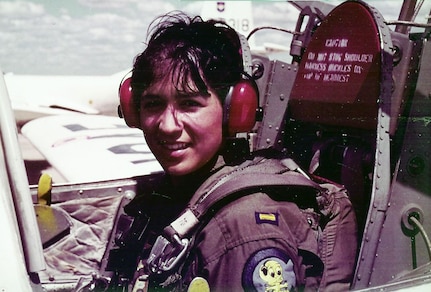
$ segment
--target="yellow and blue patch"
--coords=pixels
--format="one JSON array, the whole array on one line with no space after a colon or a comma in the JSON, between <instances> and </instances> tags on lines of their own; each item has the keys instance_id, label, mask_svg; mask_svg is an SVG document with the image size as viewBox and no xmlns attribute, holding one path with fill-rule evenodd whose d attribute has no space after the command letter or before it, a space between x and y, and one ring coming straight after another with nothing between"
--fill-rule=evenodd
<instances>
[{"instance_id":1,"label":"yellow and blue patch","mask_svg":"<svg viewBox=\"0 0 431 292\"><path fill-rule=\"evenodd\" d=\"M277 225L278 227L279 221L279 214L274 212L255 212L256 225L257 224L268 224Z\"/></svg>"},{"instance_id":2,"label":"yellow and blue patch","mask_svg":"<svg viewBox=\"0 0 431 292\"><path fill-rule=\"evenodd\" d=\"M290 291L296 287L296 276L293 262L289 256L282 250L275 248L269 248L256 251L247 261L242 274L242 286L245 291Z\"/></svg>"}]
</instances>

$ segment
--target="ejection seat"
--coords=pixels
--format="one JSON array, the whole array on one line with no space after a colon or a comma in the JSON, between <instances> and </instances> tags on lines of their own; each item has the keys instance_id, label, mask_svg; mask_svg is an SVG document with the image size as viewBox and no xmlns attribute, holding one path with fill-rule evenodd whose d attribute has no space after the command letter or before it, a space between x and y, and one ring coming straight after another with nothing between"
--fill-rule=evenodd
<instances>
[{"instance_id":1,"label":"ejection seat","mask_svg":"<svg viewBox=\"0 0 431 292\"><path fill-rule=\"evenodd\" d=\"M380 14L372 8L361 2L345 2L334 9L326 16L314 32L300 60L290 94L284 122L280 127L279 134L274 142L276 148L282 147L301 167L316 176L330 180L345 186L349 192L358 219L360 230L364 229L370 201L372 197L388 191L390 180L383 171L390 169L389 154L389 136L392 61L390 33ZM265 115L257 137L264 137L272 126L265 124ZM259 139L257 149L266 147L264 139ZM267 105L277 107L268 100Z\"/></svg>"},{"instance_id":2,"label":"ejection seat","mask_svg":"<svg viewBox=\"0 0 431 292\"><path fill-rule=\"evenodd\" d=\"M429 145L427 138L429 134L429 91L430 48L427 33L407 35L390 31L379 12L361 1L347 1L333 9L316 28L299 61L297 72L289 97L282 137L282 147L304 168L316 175L330 179L345 186L349 192L359 223L360 247L352 289L362 289L379 285L407 282L419 284L429 276L429 245L416 241L415 236L426 217L424 211L429 205L429 168L425 164L429 162ZM418 223L409 223L414 217ZM278 147L277 140L273 144ZM389 290L398 288L391 286Z\"/></svg>"},{"instance_id":3,"label":"ejection seat","mask_svg":"<svg viewBox=\"0 0 431 292\"><path fill-rule=\"evenodd\" d=\"M379 28L376 24L372 13L368 7L357 3L347 2L333 10L323 21L314 34L303 55L289 101L286 144L291 153L309 172L342 184L347 188L359 222L359 226L363 227L370 199L376 154L377 140L382 127L382 116L385 112L383 108L385 102L382 98L381 78L391 69L392 63L388 64L388 68L383 68L387 61L382 53Z\"/></svg>"}]
</instances>

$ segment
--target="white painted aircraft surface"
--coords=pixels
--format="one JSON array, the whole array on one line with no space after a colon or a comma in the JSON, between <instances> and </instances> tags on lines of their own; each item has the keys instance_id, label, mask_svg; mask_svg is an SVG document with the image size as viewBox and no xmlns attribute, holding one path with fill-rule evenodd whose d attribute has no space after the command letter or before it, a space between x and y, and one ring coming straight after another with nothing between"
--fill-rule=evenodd
<instances>
[{"instance_id":1,"label":"white painted aircraft surface","mask_svg":"<svg viewBox=\"0 0 431 292\"><path fill-rule=\"evenodd\" d=\"M146 144L141 130L128 128L123 120L117 117L81 114L77 115L50 116L37 119L29 122L22 127L21 132L62 176L67 182L77 182L100 181L138 176L161 171L161 167Z\"/></svg>"},{"instance_id":2,"label":"white painted aircraft surface","mask_svg":"<svg viewBox=\"0 0 431 292\"><path fill-rule=\"evenodd\" d=\"M229 25L231 26L240 33L247 37L250 33L255 27L252 15L252 5L251 1L207 1L202 7L201 16L204 20L211 19L223 20ZM249 42L250 48L254 46L253 40L250 40Z\"/></svg>"},{"instance_id":3,"label":"white painted aircraft surface","mask_svg":"<svg viewBox=\"0 0 431 292\"><path fill-rule=\"evenodd\" d=\"M200 16L205 20L212 19L223 20L241 34L248 38L248 42L250 47L253 52L258 53L267 54L285 52L289 52L290 47L270 42L266 42L261 46L256 45L255 40L251 35L256 27L254 24L252 1L208 1L204 3Z\"/></svg>"},{"instance_id":4,"label":"white painted aircraft surface","mask_svg":"<svg viewBox=\"0 0 431 292\"><path fill-rule=\"evenodd\" d=\"M17 123L20 126L33 119L49 115L58 115L82 113L89 114L93 114L116 115L118 102L118 87L122 79L129 70L125 70L112 75L100 76L93 76L29 75L22 75L10 73L5 74L4 78L6 83Z\"/></svg>"}]
</instances>

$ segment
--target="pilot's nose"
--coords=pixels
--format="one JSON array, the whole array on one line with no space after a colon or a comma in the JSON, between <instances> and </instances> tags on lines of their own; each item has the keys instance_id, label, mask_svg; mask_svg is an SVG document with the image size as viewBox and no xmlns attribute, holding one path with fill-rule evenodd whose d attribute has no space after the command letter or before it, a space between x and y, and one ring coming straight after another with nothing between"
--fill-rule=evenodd
<instances>
[{"instance_id":1,"label":"pilot's nose","mask_svg":"<svg viewBox=\"0 0 431 292\"><path fill-rule=\"evenodd\" d=\"M183 124L181 120L181 116L175 108L174 106L170 106L166 107L162 114L160 118L159 126L159 130L166 134L176 133L174 132L182 131L183 127Z\"/></svg>"}]
</instances>

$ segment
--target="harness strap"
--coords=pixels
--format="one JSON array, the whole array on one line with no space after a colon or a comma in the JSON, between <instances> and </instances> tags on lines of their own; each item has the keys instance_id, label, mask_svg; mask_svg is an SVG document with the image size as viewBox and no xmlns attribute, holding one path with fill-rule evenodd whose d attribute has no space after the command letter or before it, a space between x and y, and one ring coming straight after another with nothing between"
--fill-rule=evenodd
<instances>
[{"instance_id":1,"label":"harness strap","mask_svg":"<svg viewBox=\"0 0 431 292\"><path fill-rule=\"evenodd\" d=\"M280 174L255 172L244 172L234 175L229 178L202 195L197 203L186 209L184 213L164 229L164 235L159 237L155 244L147 261L148 266L152 272L160 274L170 270L176 265L172 264L180 262L185 254L191 240L184 238L192 232L199 223L204 222L204 217L210 212L217 210L216 206L224 206L228 202L237 198L246 196L256 192L272 191L267 193L271 195L274 189L286 190L287 189L300 189L302 192L294 192L290 191L282 192L275 198L276 200L293 202L303 206L317 208L316 196L322 189L318 184L297 172L290 171L288 175L281 173Z\"/></svg>"},{"instance_id":2,"label":"harness strap","mask_svg":"<svg viewBox=\"0 0 431 292\"><path fill-rule=\"evenodd\" d=\"M265 192L266 190L280 188L284 189L289 188L293 189L300 188L309 192L304 191L300 194L293 192L285 192L282 197L276 198L279 200L295 202L302 206L306 201L312 208L317 207L315 194L322 189L318 184L298 173L292 171L289 175L283 174L277 174L253 172L247 172L236 175L215 188L203 194L196 204L188 208L184 213L168 226L165 231L169 237L176 234L181 237L187 235L201 220L205 216L212 210L214 206L223 201L227 200L234 195L235 197L250 195L253 191L260 192ZM312 193L313 197L308 196L304 198L299 195L308 193Z\"/></svg>"}]
</instances>

